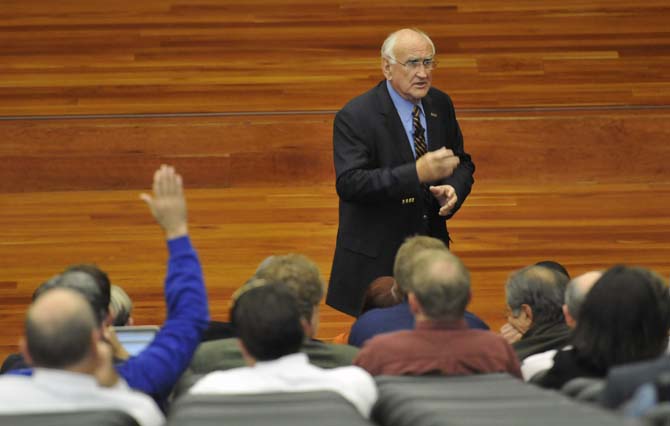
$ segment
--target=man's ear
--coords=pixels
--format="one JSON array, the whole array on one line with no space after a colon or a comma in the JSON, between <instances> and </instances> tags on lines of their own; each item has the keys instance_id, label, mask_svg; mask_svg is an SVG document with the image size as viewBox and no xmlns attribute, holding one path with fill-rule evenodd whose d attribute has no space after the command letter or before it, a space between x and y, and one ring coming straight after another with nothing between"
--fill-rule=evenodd
<instances>
[{"instance_id":1,"label":"man's ear","mask_svg":"<svg viewBox=\"0 0 670 426\"><path fill-rule=\"evenodd\" d=\"M103 326L109 326L113 324L114 316L114 314L109 310L108 309L106 317L103 320Z\"/></svg>"},{"instance_id":2,"label":"man's ear","mask_svg":"<svg viewBox=\"0 0 670 426\"><path fill-rule=\"evenodd\" d=\"M237 342L243 358L245 362L248 366L251 366L255 365L256 361L254 357L250 354L241 339L237 338Z\"/></svg>"},{"instance_id":3,"label":"man's ear","mask_svg":"<svg viewBox=\"0 0 670 426\"><path fill-rule=\"evenodd\" d=\"M533 312L531 307L527 304L522 304L521 307L522 312L524 313L528 321L528 326L530 326L533 322Z\"/></svg>"},{"instance_id":4,"label":"man's ear","mask_svg":"<svg viewBox=\"0 0 670 426\"><path fill-rule=\"evenodd\" d=\"M573 328L576 326L576 322L569 312L567 305L563 304L562 309L564 316L566 324L568 327Z\"/></svg>"},{"instance_id":5,"label":"man's ear","mask_svg":"<svg viewBox=\"0 0 670 426\"><path fill-rule=\"evenodd\" d=\"M301 317L300 321L305 337L309 339L315 334L312 326L311 322L307 321L304 317Z\"/></svg>"},{"instance_id":6,"label":"man's ear","mask_svg":"<svg viewBox=\"0 0 670 426\"><path fill-rule=\"evenodd\" d=\"M382 58L381 68L385 79L390 81L392 79L391 70L391 63L386 58Z\"/></svg>"},{"instance_id":7,"label":"man's ear","mask_svg":"<svg viewBox=\"0 0 670 426\"><path fill-rule=\"evenodd\" d=\"M415 316L422 314L423 312L421 304L416 296L412 291L408 295L408 301L412 314Z\"/></svg>"},{"instance_id":8,"label":"man's ear","mask_svg":"<svg viewBox=\"0 0 670 426\"><path fill-rule=\"evenodd\" d=\"M19 349L24 359L27 364L32 366L33 365L33 361L31 356L30 355L25 337L22 336L19 340Z\"/></svg>"}]
</instances>

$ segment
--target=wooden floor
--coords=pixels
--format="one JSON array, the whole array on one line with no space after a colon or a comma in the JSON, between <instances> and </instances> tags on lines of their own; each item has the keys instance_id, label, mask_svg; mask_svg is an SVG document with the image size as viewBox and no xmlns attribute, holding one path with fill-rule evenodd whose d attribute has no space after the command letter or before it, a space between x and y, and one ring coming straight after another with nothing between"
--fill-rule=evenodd
<instances>
[{"instance_id":1,"label":"wooden floor","mask_svg":"<svg viewBox=\"0 0 670 426\"><path fill-rule=\"evenodd\" d=\"M163 162L175 164L184 176L188 192L192 237L203 262L213 318L226 320L230 294L251 274L260 260L273 253L302 252L314 259L328 278L337 228L337 198L334 188L331 139L333 115L345 102L380 81L379 46L388 32L404 26L418 26L433 36L440 65L434 72L434 84L453 97L467 147L477 166L474 191L450 225L455 251L472 271L474 294L472 309L495 327L502 323L505 278L515 268L549 258L564 263L573 274L622 262L647 266L670 276L670 34L670 5L666 0L610 1L557 0L463 1L298 1L145 0L109 2L6 0L0 9L0 228L0 357L14 350L33 288L69 263L98 262L136 301L136 322L155 325L164 319L162 287L166 256L161 236L137 194L148 188L153 170ZM351 319L324 306L319 337L328 339L347 329Z\"/></svg>"}]
</instances>

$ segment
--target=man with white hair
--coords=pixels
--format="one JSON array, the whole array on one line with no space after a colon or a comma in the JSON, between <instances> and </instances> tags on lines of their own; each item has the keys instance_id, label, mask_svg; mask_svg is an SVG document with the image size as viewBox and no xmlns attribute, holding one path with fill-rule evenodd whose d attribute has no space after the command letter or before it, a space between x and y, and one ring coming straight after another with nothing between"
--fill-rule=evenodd
<instances>
[{"instance_id":1,"label":"man with white hair","mask_svg":"<svg viewBox=\"0 0 670 426\"><path fill-rule=\"evenodd\" d=\"M463 139L450 97L443 92L431 87L432 73L437 63L434 42L423 32L416 29L401 29L388 36L381 49L381 67L385 80L369 91L351 100L335 117L333 138L336 187L339 198L339 228L326 303L352 316L359 316L367 286L378 277L391 275L396 252L406 237L418 234L438 238L448 246L450 241L446 222L461 206L471 189L475 167L463 146Z\"/></svg>"}]
</instances>

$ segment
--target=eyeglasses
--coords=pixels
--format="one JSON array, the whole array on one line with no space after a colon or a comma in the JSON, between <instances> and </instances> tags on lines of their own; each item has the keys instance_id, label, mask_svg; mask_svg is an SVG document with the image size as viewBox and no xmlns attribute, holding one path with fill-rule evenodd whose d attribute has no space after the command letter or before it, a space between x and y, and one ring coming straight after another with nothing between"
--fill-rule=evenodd
<instances>
[{"instance_id":1,"label":"eyeglasses","mask_svg":"<svg viewBox=\"0 0 670 426\"><path fill-rule=\"evenodd\" d=\"M437 65L437 61L432 57L431 58L419 59L414 59L408 60L404 63L400 62L393 58L386 58L392 62L401 65L410 71L416 71L422 64L426 72L427 71L431 71Z\"/></svg>"}]
</instances>

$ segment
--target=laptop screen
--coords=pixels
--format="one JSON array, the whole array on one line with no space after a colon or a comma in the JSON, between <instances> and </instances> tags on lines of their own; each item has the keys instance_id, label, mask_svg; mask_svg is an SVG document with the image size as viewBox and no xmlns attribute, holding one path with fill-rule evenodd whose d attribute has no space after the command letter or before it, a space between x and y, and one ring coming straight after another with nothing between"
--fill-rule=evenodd
<instances>
[{"instance_id":1,"label":"laptop screen","mask_svg":"<svg viewBox=\"0 0 670 426\"><path fill-rule=\"evenodd\" d=\"M147 347L159 330L159 327L155 326L125 326L121 327L114 327L115 332L120 343L131 356L135 356Z\"/></svg>"}]
</instances>

